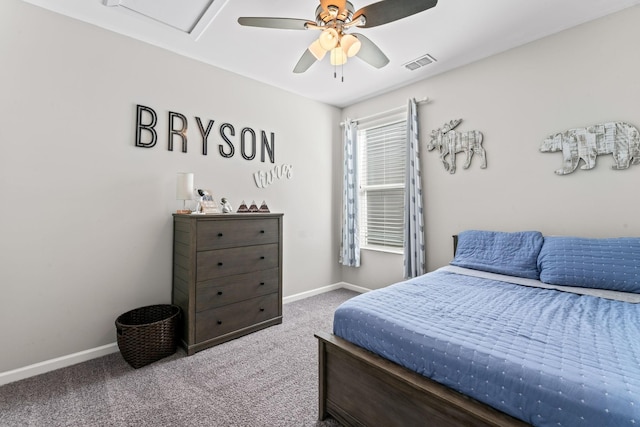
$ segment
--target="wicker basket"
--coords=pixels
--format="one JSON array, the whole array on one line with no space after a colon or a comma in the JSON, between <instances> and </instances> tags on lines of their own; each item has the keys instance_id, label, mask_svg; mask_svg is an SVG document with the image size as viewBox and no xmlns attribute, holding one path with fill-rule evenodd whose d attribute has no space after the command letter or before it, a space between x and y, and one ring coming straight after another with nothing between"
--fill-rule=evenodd
<instances>
[{"instance_id":1,"label":"wicker basket","mask_svg":"<svg viewBox=\"0 0 640 427\"><path fill-rule=\"evenodd\" d=\"M175 353L177 345L177 336L180 307L168 304L162 304L137 308L121 315L115 321L117 333L117 342L121 353L126 362L136 369L144 366Z\"/></svg>"}]
</instances>

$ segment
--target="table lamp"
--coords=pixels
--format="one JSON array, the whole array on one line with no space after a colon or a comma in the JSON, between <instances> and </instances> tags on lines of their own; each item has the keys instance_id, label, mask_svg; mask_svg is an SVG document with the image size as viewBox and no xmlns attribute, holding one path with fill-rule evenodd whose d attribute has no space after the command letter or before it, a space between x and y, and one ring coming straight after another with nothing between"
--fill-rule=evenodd
<instances>
[{"instance_id":1,"label":"table lamp","mask_svg":"<svg viewBox=\"0 0 640 427\"><path fill-rule=\"evenodd\" d=\"M194 178L194 173L178 173L177 177L176 198L178 200L183 200L183 208L177 210L177 214L190 214L191 210L187 206L187 200L193 200Z\"/></svg>"}]
</instances>

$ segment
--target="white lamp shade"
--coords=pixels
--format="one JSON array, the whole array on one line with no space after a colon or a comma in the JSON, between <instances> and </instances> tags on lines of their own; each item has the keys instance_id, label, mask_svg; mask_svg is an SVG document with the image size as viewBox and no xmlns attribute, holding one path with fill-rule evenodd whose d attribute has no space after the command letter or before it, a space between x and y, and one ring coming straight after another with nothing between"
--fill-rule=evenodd
<instances>
[{"instance_id":1,"label":"white lamp shade","mask_svg":"<svg viewBox=\"0 0 640 427\"><path fill-rule=\"evenodd\" d=\"M339 39L338 34L336 30L332 28L328 28L323 30L319 37L319 43L324 50L328 51L336 47L338 43Z\"/></svg>"},{"instance_id":2,"label":"white lamp shade","mask_svg":"<svg viewBox=\"0 0 640 427\"><path fill-rule=\"evenodd\" d=\"M320 43L320 41L316 39L309 47L308 49L314 56L318 61L322 60L326 54L327 51L323 49Z\"/></svg>"},{"instance_id":3,"label":"white lamp shade","mask_svg":"<svg viewBox=\"0 0 640 427\"><path fill-rule=\"evenodd\" d=\"M352 57L356 55L359 51L361 47L361 43L354 35L348 34L343 36L340 42L342 48L345 53L348 57Z\"/></svg>"},{"instance_id":4,"label":"white lamp shade","mask_svg":"<svg viewBox=\"0 0 640 427\"><path fill-rule=\"evenodd\" d=\"M347 61L347 56L342 48L338 47L332 49L330 59L331 65L342 65L346 63Z\"/></svg>"},{"instance_id":5,"label":"white lamp shade","mask_svg":"<svg viewBox=\"0 0 640 427\"><path fill-rule=\"evenodd\" d=\"M176 199L181 200L190 200L193 198L194 182L194 173L178 173L177 178Z\"/></svg>"}]
</instances>

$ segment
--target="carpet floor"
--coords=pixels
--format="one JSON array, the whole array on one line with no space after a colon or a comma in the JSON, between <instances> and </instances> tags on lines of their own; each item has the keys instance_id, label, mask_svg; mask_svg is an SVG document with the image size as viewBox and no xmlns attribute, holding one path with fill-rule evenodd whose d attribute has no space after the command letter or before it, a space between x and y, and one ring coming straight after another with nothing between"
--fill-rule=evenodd
<instances>
[{"instance_id":1,"label":"carpet floor","mask_svg":"<svg viewBox=\"0 0 640 427\"><path fill-rule=\"evenodd\" d=\"M340 289L283 305L283 323L188 356L180 349L173 355L136 370L130 367L118 353L112 354L0 387L0 426L243 426L291 426L336 427L340 425L334 420L318 421L318 347L313 333L332 330L333 312L338 305L357 294L351 291Z\"/></svg>"}]
</instances>

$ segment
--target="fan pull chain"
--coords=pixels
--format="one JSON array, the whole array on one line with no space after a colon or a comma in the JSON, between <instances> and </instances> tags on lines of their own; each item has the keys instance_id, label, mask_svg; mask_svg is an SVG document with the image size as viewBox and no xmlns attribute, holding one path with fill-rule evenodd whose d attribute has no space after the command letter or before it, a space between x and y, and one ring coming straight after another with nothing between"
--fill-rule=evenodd
<instances>
[{"instance_id":1,"label":"fan pull chain","mask_svg":"<svg viewBox=\"0 0 640 427\"><path fill-rule=\"evenodd\" d=\"M344 83L344 63L343 63L339 65L341 65L341 82ZM332 64L334 65L334 79L337 79L337 66L336 64Z\"/></svg>"},{"instance_id":2,"label":"fan pull chain","mask_svg":"<svg viewBox=\"0 0 640 427\"><path fill-rule=\"evenodd\" d=\"M341 64L341 82L344 83L344 64ZM337 79L337 65L334 64L334 79Z\"/></svg>"}]
</instances>

